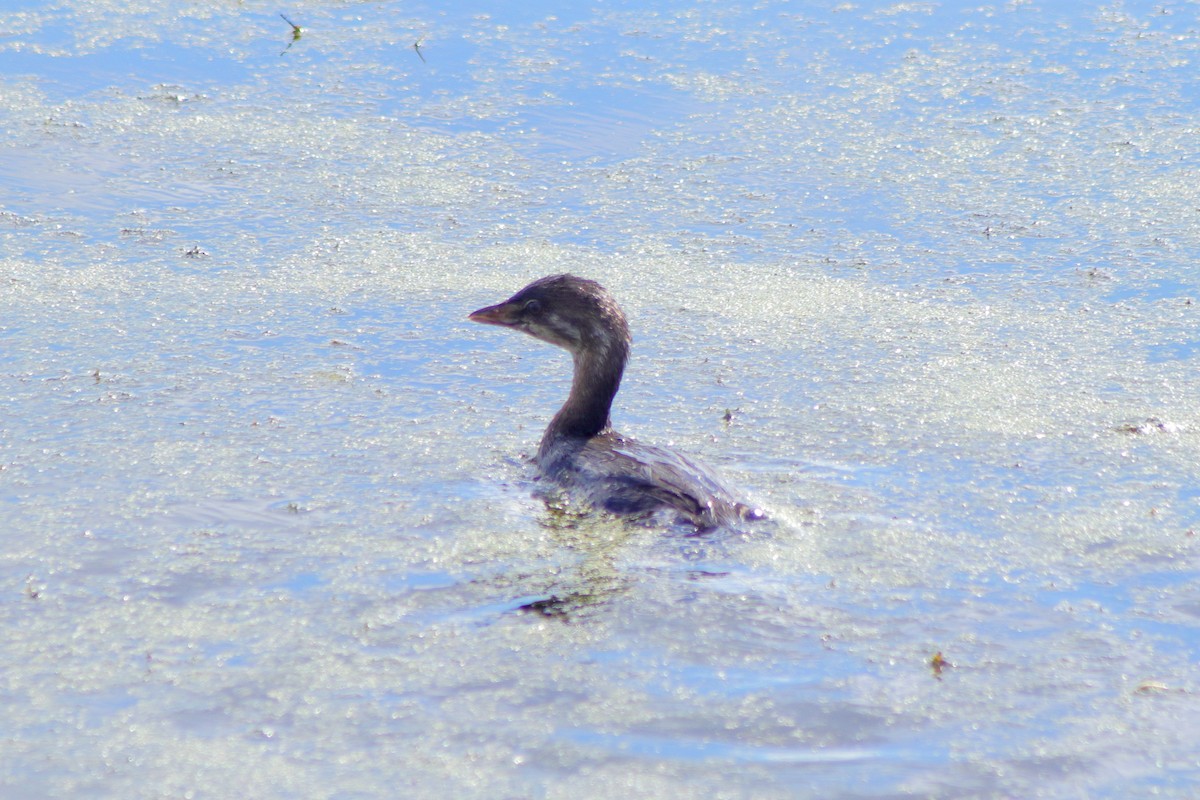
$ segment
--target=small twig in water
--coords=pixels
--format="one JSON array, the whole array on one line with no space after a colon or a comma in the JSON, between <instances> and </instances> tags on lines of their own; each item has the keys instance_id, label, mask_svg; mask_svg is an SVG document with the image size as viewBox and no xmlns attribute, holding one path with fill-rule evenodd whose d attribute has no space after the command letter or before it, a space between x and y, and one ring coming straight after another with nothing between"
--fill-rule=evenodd
<instances>
[{"instance_id":1,"label":"small twig in water","mask_svg":"<svg viewBox=\"0 0 1200 800\"><path fill-rule=\"evenodd\" d=\"M285 54L290 47L302 37L303 33L302 28L293 22L285 15L281 13L279 15L292 29L292 39L281 53L281 56Z\"/></svg>"}]
</instances>

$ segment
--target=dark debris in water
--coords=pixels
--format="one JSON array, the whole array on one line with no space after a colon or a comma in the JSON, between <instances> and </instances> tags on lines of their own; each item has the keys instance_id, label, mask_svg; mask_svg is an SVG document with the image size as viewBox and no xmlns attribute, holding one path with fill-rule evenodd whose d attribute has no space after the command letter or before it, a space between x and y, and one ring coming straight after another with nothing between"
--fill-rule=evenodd
<instances>
[{"instance_id":1,"label":"dark debris in water","mask_svg":"<svg viewBox=\"0 0 1200 800\"><path fill-rule=\"evenodd\" d=\"M1148 417L1143 421L1135 423L1127 423L1117 426L1115 430L1121 433L1132 435L1140 435L1152 433L1161 433L1174 434L1180 431L1179 425L1156 417Z\"/></svg>"},{"instance_id":2,"label":"dark debris in water","mask_svg":"<svg viewBox=\"0 0 1200 800\"><path fill-rule=\"evenodd\" d=\"M561 595L555 594L519 605L515 610L520 615L534 616L557 621L566 624L580 622L609 602L609 596L602 592L578 591Z\"/></svg>"},{"instance_id":3,"label":"dark debris in water","mask_svg":"<svg viewBox=\"0 0 1200 800\"><path fill-rule=\"evenodd\" d=\"M571 606L570 600L561 598L556 595L551 596L520 605L517 609L518 613L533 614L569 623L569 617Z\"/></svg>"},{"instance_id":4,"label":"dark debris in water","mask_svg":"<svg viewBox=\"0 0 1200 800\"><path fill-rule=\"evenodd\" d=\"M929 665L933 674L937 679L941 679L944 670L952 668L954 665L944 657L943 653L939 650L930 658Z\"/></svg>"}]
</instances>

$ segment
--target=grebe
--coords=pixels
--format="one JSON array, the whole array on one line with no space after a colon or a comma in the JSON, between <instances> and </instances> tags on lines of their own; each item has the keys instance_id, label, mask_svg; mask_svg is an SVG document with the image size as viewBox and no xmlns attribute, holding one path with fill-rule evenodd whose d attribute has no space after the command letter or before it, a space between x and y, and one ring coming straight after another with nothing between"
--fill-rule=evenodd
<instances>
[{"instance_id":1,"label":"grebe","mask_svg":"<svg viewBox=\"0 0 1200 800\"><path fill-rule=\"evenodd\" d=\"M541 476L565 488L570 496L581 496L597 508L619 515L648 517L665 510L702 530L764 516L760 511L738 502L707 469L668 449L643 445L616 432L612 427L609 413L630 352L631 339L625 316L611 295L597 282L566 274L544 277L529 284L506 301L470 313L470 321L514 329L570 351L575 365L570 395L550 423L541 440L535 461Z\"/></svg>"}]
</instances>

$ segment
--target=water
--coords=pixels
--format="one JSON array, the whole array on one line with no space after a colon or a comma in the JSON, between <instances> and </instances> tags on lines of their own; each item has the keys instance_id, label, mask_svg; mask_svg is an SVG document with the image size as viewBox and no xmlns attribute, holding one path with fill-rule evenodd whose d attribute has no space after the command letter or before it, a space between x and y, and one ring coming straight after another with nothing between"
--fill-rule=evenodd
<instances>
[{"instance_id":1,"label":"water","mask_svg":"<svg viewBox=\"0 0 1200 800\"><path fill-rule=\"evenodd\" d=\"M0 742L0 787L12 797L1192 797L1200 775L1196 702L1200 640L1196 226L1197 37L1188 4L606 4L583 8L310 3L283 9L301 37L270 6L84 3L8 6L0 14L0 514L5 732ZM636 347L615 415L623 431L703 458L771 512L771 524L699 537L559 512L532 498L524 461L567 387L567 358L533 341L468 324L464 316L542 275L568 269L603 281L628 310Z\"/></svg>"}]
</instances>

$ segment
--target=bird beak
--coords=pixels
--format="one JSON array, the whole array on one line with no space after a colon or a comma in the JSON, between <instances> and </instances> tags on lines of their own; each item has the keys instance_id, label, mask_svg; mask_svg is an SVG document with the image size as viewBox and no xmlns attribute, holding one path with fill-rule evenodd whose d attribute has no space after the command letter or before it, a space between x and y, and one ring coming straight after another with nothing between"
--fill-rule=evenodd
<instances>
[{"instance_id":1,"label":"bird beak","mask_svg":"<svg viewBox=\"0 0 1200 800\"><path fill-rule=\"evenodd\" d=\"M479 323L510 327L516 322L516 305L507 302L479 309L471 313L467 318L471 321Z\"/></svg>"}]
</instances>

